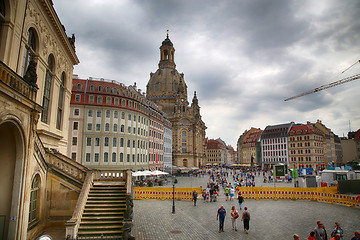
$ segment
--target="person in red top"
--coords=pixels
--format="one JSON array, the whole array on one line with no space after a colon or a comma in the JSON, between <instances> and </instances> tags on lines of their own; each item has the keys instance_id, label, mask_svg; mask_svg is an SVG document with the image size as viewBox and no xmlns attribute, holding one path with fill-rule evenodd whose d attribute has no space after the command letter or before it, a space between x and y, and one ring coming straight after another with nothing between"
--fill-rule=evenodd
<instances>
[{"instance_id":1,"label":"person in red top","mask_svg":"<svg viewBox=\"0 0 360 240\"><path fill-rule=\"evenodd\" d=\"M315 232L313 231L311 232L310 233L310 237L309 235L308 240L316 240L315 236Z\"/></svg>"}]
</instances>

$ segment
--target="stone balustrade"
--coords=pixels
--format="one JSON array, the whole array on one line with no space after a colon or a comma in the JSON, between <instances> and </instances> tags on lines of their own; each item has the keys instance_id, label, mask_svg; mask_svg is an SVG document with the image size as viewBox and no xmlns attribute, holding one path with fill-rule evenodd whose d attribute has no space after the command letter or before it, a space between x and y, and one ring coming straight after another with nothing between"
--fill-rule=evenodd
<instances>
[{"instance_id":1,"label":"stone balustrade","mask_svg":"<svg viewBox=\"0 0 360 240\"><path fill-rule=\"evenodd\" d=\"M36 100L36 94L38 89L37 86L31 84L27 82L21 77L6 65L2 62L0 60L0 81L22 95L35 102Z\"/></svg>"},{"instance_id":2,"label":"stone balustrade","mask_svg":"<svg viewBox=\"0 0 360 240\"><path fill-rule=\"evenodd\" d=\"M58 153L52 153L50 150L48 157L47 163L54 169L66 174L70 176L76 180L82 183L85 179L86 173L88 170L87 168L80 164Z\"/></svg>"},{"instance_id":3,"label":"stone balustrade","mask_svg":"<svg viewBox=\"0 0 360 240\"><path fill-rule=\"evenodd\" d=\"M92 171L88 171L86 175L84 183L82 188L76 205L74 211L72 218L66 222L65 227L66 225L66 236L75 237L77 236L77 234L81 219L86 203L93 181L94 174Z\"/></svg>"},{"instance_id":4,"label":"stone balustrade","mask_svg":"<svg viewBox=\"0 0 360 240\"><path fill-rule=\"evenodd\" d=\"M113 181L122 182L126 183L127 177L127 172L123 170L94 170L94 181ZM130 178L131 180L131 177Z\"/></svg>"}]
</instances>

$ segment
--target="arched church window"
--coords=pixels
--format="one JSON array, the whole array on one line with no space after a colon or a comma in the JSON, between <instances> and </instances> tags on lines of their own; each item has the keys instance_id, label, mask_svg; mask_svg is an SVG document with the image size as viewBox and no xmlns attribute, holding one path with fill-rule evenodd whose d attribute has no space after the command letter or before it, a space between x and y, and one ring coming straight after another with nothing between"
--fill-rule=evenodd
<instances>
[{"instance_id":1,"label":"arched church window","mask_svg":"<svg viewBox=\"0 0 360 240\"><path fill-rule=\"evenodd\" d=\"M39 194L40 186L40 178L38 174L34 177L34 178L31 185L30 199L29 216L29 223L31 223L37 219L38 211Z\"/></svg>"},{"instance_id":2,"label":"arched church window","mask_svg":"<svg viewBox=\"0 0 360 240\"><path fill-rule=\"evenodd\" d=\"M62 119L63 108L64 96L65 82L66 78L65 77L65 73L63 72L61 76L61 80L59 92L58 108L57 117L57 123L56 125L57 129L61 129Z\"/></svg>"},{"instance_id":3,"label":"arched church window","mask_svg":"<svg viewBox=\"0 0 360 240\"><path fill-rule=\"evenodd\" d=\"M186 131L183 131L182 134L182 142L187 142L187 135Z\"/></svg>"},{"instance_id":4,"label":"arched church window","mask_svg":"<svg viewBox=\"0 0 360 240\"><path fill-rule=\"evenodd\" d=\"M54 69L54 58L52 54L50 54L48 58L48 63L46 67L46 72L44 88L43 101L43 109L41 119L42 122L47 123L48 121L50 107L51 93L51 88L53 75Z\"/></svg>"},{"instance_id":5,"label":"arched church window","mask_svg":"<svg viewBox=\"0 0 360 240\"><path fill-rule=\"evenodd\" d=\"M25 43L25 47L24 54L21 76L24 76L28 67L30 61L36 54L36 33L34 29L32 28L31 27L28 31L27 36L27 42Z\"/></svg>"}]
</instances>

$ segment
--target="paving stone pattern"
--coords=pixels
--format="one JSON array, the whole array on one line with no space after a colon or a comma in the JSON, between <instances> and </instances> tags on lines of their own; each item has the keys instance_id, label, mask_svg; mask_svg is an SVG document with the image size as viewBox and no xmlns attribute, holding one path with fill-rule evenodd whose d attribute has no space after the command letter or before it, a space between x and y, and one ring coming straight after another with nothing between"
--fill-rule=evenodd
<instances>
[{"instance_id":1,"label":"paving stone pattern","mask_svg":"<svg viewBox=\"0 0 360 240\"><path fill-rule=\"evenodd\" d=\"M307 239L310 233L315 227L318 220L323 222L327 230L329 239L335 221L339 222L345 233L344 239L350 239L353 235L354 231L360 230L360 207L355 208L339 205L313 201L303 200L259 200L245 199L243 206L247 206L251 215L249 235L243 231L243 225L239 217L238 222L238 232L232 230L230 212L233 205L239 210L238 201L226 201L222 189L217 202L205 202L201 199L198 200L197 206L193 206L193 202L184 200L181 201L175 200L176 213L172 215L172 200L134 200L134 226L132 232L137 240L178 239L198 239L202 240L219 239L292 239L292 235L296 233L300 235L301 239ZM202 178L189 177L179 177L177 187L195 187L204 186L209 177ZM217 209L223 204L228 213L225 219L224 232L218 233L219 224L216 218ZM277 186L293 186L289 183L277 183ZM261 181L260 177L256 181L261 187ZM270 186L267 182L265 186Z\"/></svg>"}]
</instances>

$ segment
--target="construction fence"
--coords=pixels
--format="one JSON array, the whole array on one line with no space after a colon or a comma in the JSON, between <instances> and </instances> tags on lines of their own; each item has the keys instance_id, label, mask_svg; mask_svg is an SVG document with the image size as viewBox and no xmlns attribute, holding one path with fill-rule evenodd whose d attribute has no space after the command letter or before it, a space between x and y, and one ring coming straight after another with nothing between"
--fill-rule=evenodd
<instances>
[{"instance_id":1,"label":"construction fence","mask_svg":"<svg viewBox=\"0 0 360 240\"><path fill-rule=\"evenodd\" d=\"M264 199L274 199L307 200L318 201L341 204L349 206L358 206L358 201L356 200L356 196L352 196L343 194L337 194L337 186L333 187L307 188L283 187L245 187L237 188L237 191L240 192L245 199L253 199L257 200ZM153 187L133 187L133 198L138 200L145 199L159 199L164 200L169 199L173 199L173 188ZM192 192L196 190L200 199L202 188L175 188L174 194L174 198L178 200L192 200Z\"/></svg>"},{"instance_id":2,"label":"construction fence","mask_svg":"<svg viewBox=\"0 0 360 240\"><path fill-rule=\"evenodd\" d=\"M133 190L133 199L139 200L144 199L160 199L162 200L173 199L173 188L169 187L134 187ZM195 189L198 194L198 196L201 196L201 191L203 190L199 187L200 188L175 188L174 191L174 198L178 200L192 200L192 194Z\"/></svg>"}]
</instances>

